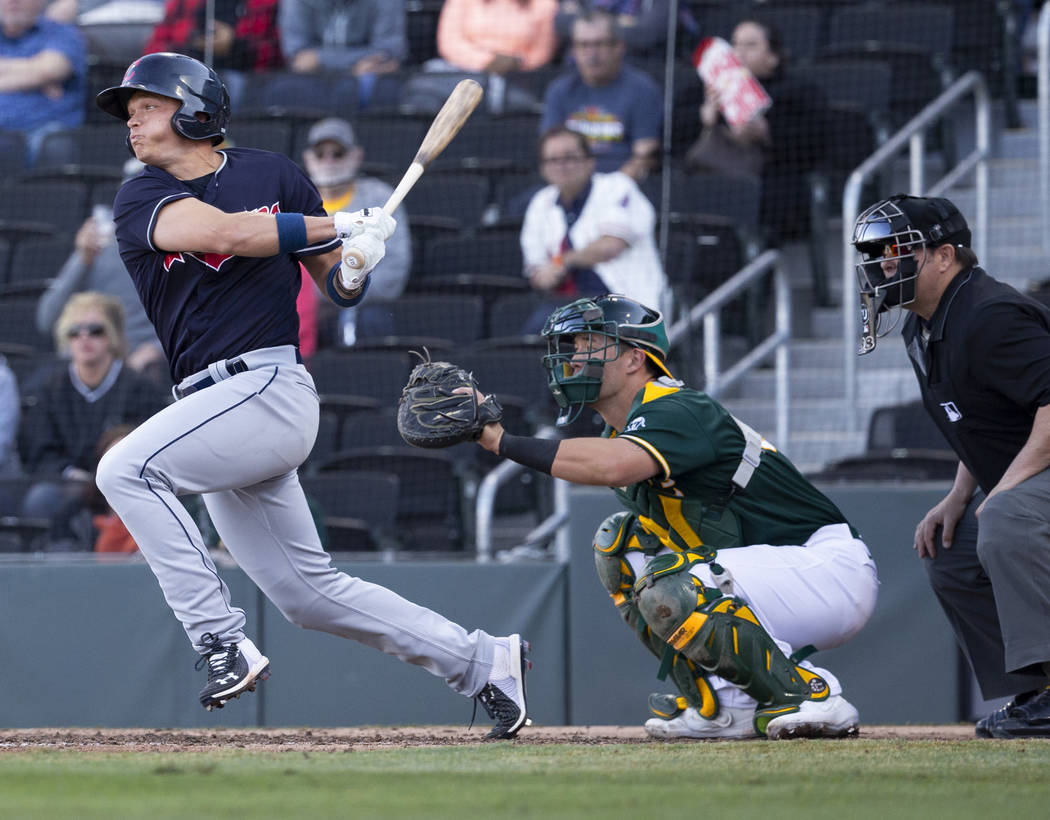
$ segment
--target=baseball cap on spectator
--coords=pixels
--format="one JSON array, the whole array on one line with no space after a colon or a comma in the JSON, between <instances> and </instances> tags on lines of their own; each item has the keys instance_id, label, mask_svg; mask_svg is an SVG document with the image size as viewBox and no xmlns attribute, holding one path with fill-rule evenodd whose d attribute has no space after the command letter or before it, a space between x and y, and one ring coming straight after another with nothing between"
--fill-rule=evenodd
<instances>
[{"instance_id":1,"label":"baseball cap on spectator","mask_svg":"<svg viewBox=\"0 0 1050 820\"><path fill-rule=\"evenodd\" d=\"M931 247L936 247L945 244L970 247L971 233L966 221L956 206L946 198L930 198L905 196L895 201L907 217L912 228L921 232L927 245Z\"/></svg>"},{"instance_id":2,"label":"baseball cap on spectator","mask_svg":"<svg viewBox=\"0 0 1050 820\"><path fill-rule=\"evenodd\" d=\"M347 121L337 118L326 118L316 123L310 128L307 138L307 147L312 148L323 142L333 141L347 148L354 147L356 143L353 128Z\"/></svg>"}]
</instances>

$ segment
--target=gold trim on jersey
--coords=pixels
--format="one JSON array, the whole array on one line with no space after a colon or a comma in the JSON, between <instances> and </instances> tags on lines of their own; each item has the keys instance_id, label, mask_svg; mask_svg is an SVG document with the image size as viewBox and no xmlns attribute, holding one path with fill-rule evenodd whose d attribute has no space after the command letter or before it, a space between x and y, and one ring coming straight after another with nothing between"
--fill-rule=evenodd
<instances>
[{"instance_id":1,"label":"gold trim on jersey","mask_svg":"<svg viewBox=\"0 0 1050 820\"><path fill-rule=\"evenodd\" d=\"M644 449L656 460L663 474L664 479L670 479L670 469L668 464L660 452L648 442L630 434L618 436L620 438L630 440Z\"/></svg>"}]
</instances>

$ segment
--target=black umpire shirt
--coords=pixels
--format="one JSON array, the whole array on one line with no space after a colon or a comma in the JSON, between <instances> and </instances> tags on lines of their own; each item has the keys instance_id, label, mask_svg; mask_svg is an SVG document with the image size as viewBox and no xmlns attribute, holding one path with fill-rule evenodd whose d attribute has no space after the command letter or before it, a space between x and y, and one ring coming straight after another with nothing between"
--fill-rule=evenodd
<instances>
[{"instance_id":1,"label":"black umpire shirt","mask_svg":"<svg viewBox=\"0 0 1050 820\"><path fill-rule=\"evenodd\" d=\"M949 285L929 323L910 312L901 331L918 379L925 407L957 455L985 492L992 490L1029 437L1037 409L1050 403L1050 309L975 267L961 271Z\"/></svg>"}]
</instances>

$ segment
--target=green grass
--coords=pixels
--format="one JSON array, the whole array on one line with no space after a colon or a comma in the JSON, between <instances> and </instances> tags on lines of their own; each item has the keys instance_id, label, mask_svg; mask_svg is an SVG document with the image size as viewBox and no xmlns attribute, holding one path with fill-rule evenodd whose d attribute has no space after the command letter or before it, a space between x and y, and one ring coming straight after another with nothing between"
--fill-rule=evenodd
<instances>
[{"instance_id":1,"label":"green grass","mask_svg":"<svg viewBox=\"0 0 1050 820\"><path fill-rule=\"evenodd\" d=\"M1050 818L1050 741L933 742L856 740L835 742L655 743L615 745L519 745L504 743L456 747L334 752L187 752L179 754L35 751L0 753L0 818L223 818L227 820L276 817L441 818L571 817L723 819L858 818L1008 818Z\"/></svg>"}]
</instances>

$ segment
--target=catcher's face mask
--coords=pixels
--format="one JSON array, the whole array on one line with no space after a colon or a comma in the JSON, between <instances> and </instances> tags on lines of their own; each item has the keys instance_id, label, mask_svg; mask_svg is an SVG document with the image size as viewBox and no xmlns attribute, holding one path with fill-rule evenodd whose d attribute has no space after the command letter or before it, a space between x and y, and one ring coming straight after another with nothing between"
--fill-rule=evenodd
<instances>
[{"instance_id":1,"label":"catcher's face mask","mask_svg":"<svg viewBox=\"0 0 1050 820\"><path fill-rule=\"evenodd\" d=\"M881 327L881 314L890 308L909 305L915 298L915 285L921 266L916 257L918 251L925 242L922 232L910 226L908 218L892 198L870 207L859 216L854 226L851 242L858 252L859 258L856 267L861 303L861 343L858 351L861 355L873 351L878 337L886 335L896 323L892 323L883 331Z\"/></svg>"},{"instance_id":2,"label":"catcher's face mask","mask_svg":"<svg viewBox=\"0 0 1050 820\"><path fill-rule=\"evenodd\" d=\"M599 396L605 363L617 359L620 353L620 342L616 322L605 321L602 309L590 299L581 299L553 313L548 319L542 332L548 343L548 353L543 359L543 365L548 374L548 386L561 410L556 422L559 427L568 424L577 418L585 405L596 401Z\"/></svg>"}]
</instances>

